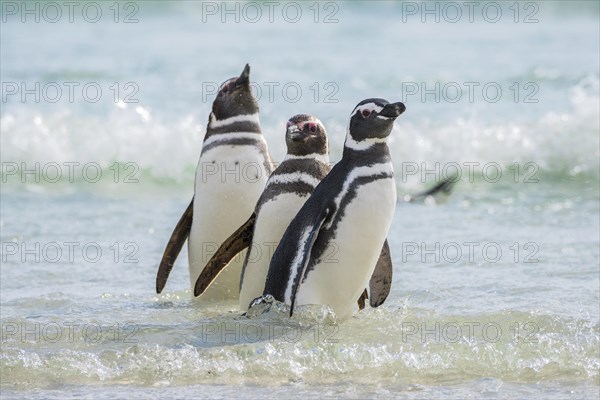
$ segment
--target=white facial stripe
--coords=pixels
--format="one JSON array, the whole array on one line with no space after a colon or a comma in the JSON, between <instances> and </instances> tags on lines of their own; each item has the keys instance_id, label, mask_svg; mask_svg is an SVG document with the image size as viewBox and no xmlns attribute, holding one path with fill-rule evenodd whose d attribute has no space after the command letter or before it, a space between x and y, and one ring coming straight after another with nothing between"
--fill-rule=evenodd
<instances>
[{"instance_id":1,"label":"white facial stripe","mask_svg":"<svg viewBox=\"0 0 600 400\"><path fill-rule=\"evenodd\" d=\"M301 122L294 123L292 122L293 125L290 126L297 126L301 131L303 127L303 126L308 123L317 123L324 132L325 130L324 126L320 120L315 118L314 120L300 121Z\"/></svg>"},{"instance_id":2,"label":"white facial stripe","mask_svg":"<svg viewBox=\"0 0 600 400\"><path fill-rule=\"evenodd\" d=\"M251 114L239 115L221 120L216 119L213 113L211 113L210 116L209 128L218 128L238 122L250 122L254 123L258 125L259 123L259 113Z\"/></svg>"},{"instance_id":3,"label":"white facial stripe","mask_svg":"<svg viewBox=\"0 0 600 400\"><path fill-rule=\"evenodd\" d=\"M368 138L363 140L359 142L353 139L351 135L348 134L345 143L345 147L351 148L351 149L359 151L366 150L372 146L379 143L386 143L388 138Z\"/></svg>"},{"instance_id":4,"label":"white facial stripe","mask_svg":"<svg viewBox=\"0 0 600 400\"><path fill-rule=\"evenodd\" d=\"M319 183L321 181L311 175L300 172L295 172L293 173L276 175L272 175L269 180L268 184L288 183L293 182L302 182L310 185L315 188Z\"/></svg>"},{"instance_id":5,"label":"white facial stripe","mask_svg":"<svg viewBox=\"0 0 600 400\"><path fill-rule=\"evenodd\" d=\"M329 156L326 154L311 153L313 154L301 155L294 155L290 154L286 155L285 159L283 160L292 160L309 159L313 159L321 162L325 164L329 164Z\"/></svg>"},{"instance_id":6,"label":"white facial stripe","mask_svg":"<svg viewBox=\"0 0 600 400\"><path fill-rule=\"evenodd\" d=\"M226 81L222 83L220 87L219 88L219 92L226 86L236 81L238 78L233 77Z\"/></svg>"},{"instance_id":7,"label":"white facial stripe","mask_svg":"<svg viewBox=\"0 0 600 400\"><path fill-rule=\"evenodd\" d=\"M206 139L203 145L205 147L215 142L224 141L228 141L232 139L245 139L264 140L263 134L252 132L236 132L234 133L227 133L215 134Z\"/></svg>"},{"instance_id":8,"label":"white facial stripe","mask_svg":"<svg viewBox=\"0 0 600 400\"><path fill-rule=\"evenodd\" d=\"M358 110L362 111L367 110L371 112L374 111L378 113L383 109L383 107L375 103L371 102L369 103L363 104L356 107L351 114L351 116L355 114Z\"/></svg>"}]
</instances>

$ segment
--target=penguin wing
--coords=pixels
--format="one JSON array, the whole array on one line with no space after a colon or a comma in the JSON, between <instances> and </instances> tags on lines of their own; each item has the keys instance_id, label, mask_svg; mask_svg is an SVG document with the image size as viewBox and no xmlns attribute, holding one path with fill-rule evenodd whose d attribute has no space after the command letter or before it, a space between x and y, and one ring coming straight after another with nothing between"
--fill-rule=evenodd
<instances>
[{"instance_id":1,"label":"penguin wing","mask_svg":"<svg viewBox=\"0 0 600 400\"><path fill-rule=\"evenodd\" d=\"M387 239L386 239L384 243L374 271L369 283L369 305L374 308L384 303L391 289L393 269L389 245Z\"/></svg>"},{"instance_id":2,"label":"penguin wing","mask_svg":"<svg viewBox=\"0 0 600 400\"><path fill-rule=\"evenodd\" d=\"M433 197L433 198L445 196L449 196L454 188L459 179L457 175L454 175L443 180L430 189L420 193L413 195L404 196L408 202L413 203L423 203L429 197Z\"/></svg>"},{"instance_id":3,"label":"penguin wing","mask_svg":"<svg viewBox=\"0 0 600 400\"><path fill-rule=\"evenodd\" d=\"M220 273L238 253L249 247L252 242L253 232L257 216L254 212L248 220L229 237L221 245L205 266L198 278L195 284L194 291L194 296L198 296L202 294Z\"/></svg>"},{"instance_id":4,"label":"penguin wing","mask_svg":"<svg viewBox=\"0 0 600 400\"><path fill-rule=\"evenodd\" d=\"M320 211L313 220L312 224L308 224L304 226L301 232L300 241L298 244L298 248L294 255L293 263L291 268L296 268L296 273L294 279L291 283L291 291L290 318L293 314L294 306L298 289L305 276L309 262L313 246L318 236L321 227L329 214L329 208L325 208L320 210ZM282 243L286 238L286 234L282 240Z\"/></svg>"},{"instance_id":5,"label":"penguin wing","mask_svg":"<svg viewBox=\"0 0 600 400\"><path fill-rule=\"evenodd\" d=\"M272 256L263 293L263 296L271 295L280 302L286 302L286 292L291 288L290 303L291 301L290 317L293 313L296 293L308 266L313 245L318 235L320 229L329 214L329 208L323 207L311 197L304 205L289 225Z\"/></svg>"},{"instance_id":6,"label":"penguin wing","mask_svg":"<svg viewBox=\"0 0 600 400\"><path fill-rule=\"evenodd\" d=\"M171 235L166 247L157 273L156 282L156 293L160 294L164 288L175 261L189 235L192 223L193 215L193 209L194 197L180 219Z\"/></svg>"},{"instance_id":7,"label":"penguin wing","mask_svg":"<svg viewBox=\"0 0 600 400\"><path fill-rule=\"evenodd\" d=\"M361 295L358 300L358 304L359 310L363 310L365 307L365 300L369 298L368 294L367 289L364 289L363 293Z\"/></svg>"}]
</instances>

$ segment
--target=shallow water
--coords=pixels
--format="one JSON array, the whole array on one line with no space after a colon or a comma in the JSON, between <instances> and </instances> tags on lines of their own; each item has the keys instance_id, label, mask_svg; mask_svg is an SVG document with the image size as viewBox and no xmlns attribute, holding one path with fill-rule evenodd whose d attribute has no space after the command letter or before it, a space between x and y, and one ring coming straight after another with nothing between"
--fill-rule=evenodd
<instances>
[{"instance_id":1,"label":"shallow water","mask_svg":"<svg viewBox=\"0 0 600 400\"><path fill-rule=\"evenodd\" d=\"M17 15L2 23L2 82L59 82L98 83L104 96L95 104L77 96L71 104L65 96L55 103L17 95L3 97L1 123L2 170L1 219L2 261L0 287L2 342L0 365L3 398L187 397L246 397L563 398L589 398L598 396L600 374L599 267L599 111L598 4L582 2L579 11L562 2L538 3L537 24L514 23L507 4L501 21L425 22L390 3L338 3L337 24L314 23L308 7L300 21L220 22L220 16L203 16L201 3L180 2L169 5L140 2L136 24L114 23L107 7L100 22L21 23ZM250 61L253 79L265 89L268 82L299 85L304 91L296 103L279 91L261 97L261 121L274 158L280 160L284 151L283 126L288 117L299 112L315 113L328 128L334 161L339 159L349 111L363 98L377 96L406 102L407 112L396 122L390 145L396 169L399 198L429 186L445 175L459 171L463 174L452 195L440 204L398 204L389 238L395 267L393 290L383 307L365 310L341 324L319 307L301 310L289 321L281 307L251 318L240 316L233 301L198 305L190 299L185 250L161 296L154 295L154 280L159 259L173 227L192 195L193 175L212 98L206 88L238 73ZM497 103L480 96L453 102L450 95L409 95L412 83L434 86L436 82L464 87L464 82L497 83L504 91ZM128 81L137 85L136 103L113 101L111 87L116 81L122 93ZM522 98L527 83L539 85L532 104ZM521 91L517 103L510 87L516 82ZM63 178L53 183L57 164Z\"/></svg>"}]
</instances>

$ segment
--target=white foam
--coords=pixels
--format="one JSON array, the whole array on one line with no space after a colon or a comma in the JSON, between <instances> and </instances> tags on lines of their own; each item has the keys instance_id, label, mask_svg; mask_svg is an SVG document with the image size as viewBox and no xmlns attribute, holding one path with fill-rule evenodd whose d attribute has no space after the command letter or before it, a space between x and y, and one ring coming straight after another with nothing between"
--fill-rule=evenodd
<instances>
[{"instance_id":1,"label":"white foam","mask_svg":"<svg viewBox=\"0 0 600 400\"><path fill-rule=\"evenodd\" d=\"M482 165L491 161L507 166L516 163L534 162L550 173L598 176L599 119L598 112L600 101L597 75L592 75L572 87L569 94L569 106L549 109L539 116L520 118L510 115L490 121L489 117L472 114L450 119L413 120L406 118L397 120L387 142L397 171L396 180L400 186L422 186L420 176L413 175L402 181L401 166L405 162L425 163L428 168L435 168L435 163L447 164L453 162L478 162ZM94 162L107 169L116 162L135 162L143 174L152 178L190 184L193 180L205 130L204 115L184 114L174 119L158 115L158 111L143 105L151 117L147 122L133 107L120 108L116 106L105 115L99 114L84 115L67 109L49 109L12 106L6 108L0 119L0 140L3 162L33 163ZM341 158L345 128L348 122L346 113L326 120L332 151L331 155L333 162ZM264 112L272 126L264 126L265 138L274 154L285 155L285 141L281 132L281 122L267 113L277 113L276 109ZM152 183L152 179L141 179L140 185Z\"/></svg>"}]
</instances>

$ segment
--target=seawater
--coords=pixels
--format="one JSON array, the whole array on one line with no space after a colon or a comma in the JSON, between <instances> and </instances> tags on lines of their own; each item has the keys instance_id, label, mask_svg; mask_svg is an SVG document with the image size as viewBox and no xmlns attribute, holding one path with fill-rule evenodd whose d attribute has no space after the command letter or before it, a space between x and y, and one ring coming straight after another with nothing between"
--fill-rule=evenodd
<instances>
[{"instance_id":1,"label":"seawater","mask_svg":"<svg viewBox=\"0 0 600 400\"><path fill-rule=\"evenodd\" d=\"M293 24L276 13L272 23L264 16L257 23L207 14L207 2L137 2L137 8L120 7L119 22L133 11L138 23L114 23L114 10L102 2L103 18L92 24L74 14L74 22L21 21L20 15L8 15L1 25L3 101L0 121L2 158L1 219L2 258L0 288L2 335L0 362L2 396L8 398L276 397L531 398L589 398L598 396L600 359L599 288L599 14L596 2L520 2L517 23L514 4L501 2L502 18L494 24L475 14L473 23L464 17L455 23L410 13L410 2L341 2L321 5L317 23L311 4L302 4L303 18ZM275 160L283 159L285 120L297 113L317 114L329 131L332 161L339 161L349 113L362 98L377 97L406 102L407 112L398 119L390 139L399 197L427 188L446 175L460 173L460 181L445 202L418 204L399 202L389 237L394 263L394 284L387 302L379 309L368 309L341 323L320 306L302 310L290 321L283 306L251 318L241 317L234 302L194 303L188 288L187 253L183 251L163 294L153 294L156 269L171 230L192 196L194 173L216 85L239 73L247 61L260 99L262 127ZM51 85L37 102L35 95L8 94L12 83L35 89L35 83L60 85L64 93L55 103ZM103 91L96 103L80 91L87 83ZM65 82L75 82L72 103ZM526 15L538 22L524 23Z\"/></svg>"}]
</instances>

